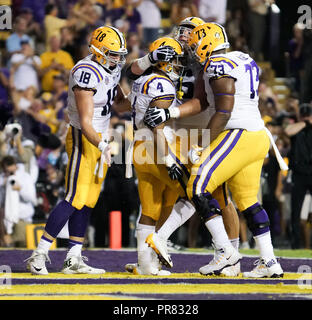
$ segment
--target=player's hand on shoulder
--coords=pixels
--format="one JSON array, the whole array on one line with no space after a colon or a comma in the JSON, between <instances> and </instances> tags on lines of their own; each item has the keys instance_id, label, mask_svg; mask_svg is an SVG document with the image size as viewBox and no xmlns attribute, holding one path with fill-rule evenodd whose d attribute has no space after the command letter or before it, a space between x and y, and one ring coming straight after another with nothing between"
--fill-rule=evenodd
<instances>
[{"instance_id":1,"label":"player's hand on shoulder","mask_svg":"<svg viewBox=\"0 0 312 320\"><path fill-rule=\"evenodd\" d=\"M150 52L148 56L151 63L154 64L155 64L162 61L163 62L169 62L176 54L173 48L169 46L162 46L164 47L160 47L155 50L151 52Z\"/></svg>"}]
</instances>

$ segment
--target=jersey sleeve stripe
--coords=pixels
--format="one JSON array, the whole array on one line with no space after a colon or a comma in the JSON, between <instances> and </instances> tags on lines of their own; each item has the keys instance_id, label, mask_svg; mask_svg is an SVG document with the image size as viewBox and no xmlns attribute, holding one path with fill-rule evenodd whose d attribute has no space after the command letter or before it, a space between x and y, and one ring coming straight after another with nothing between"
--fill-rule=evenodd
<instances>
[{"instance_id":1,"label":"jersey sleeve stripe","mask_svg":"<svg viewBox=\"0 0 312 320\"><path fill-rule=\"evenodd\" d=\"M160 79L165 80L171 83L172 86L174 86L172 82L172 81L167 78L163 76L155 76L151 77L149 80L148 79L145 83L142 88L142 89L141 93L146 94L148 94L149 86L154 80Z\"/></svg>"},{"instance_id":2,"label":"jersey sleeve stripe","mask_svg":"<svg viewBox=\"0 0 312 320\"><path fill-rule=\"evenodd\" d=\"M224 57L213 57L209 60L217 62L222 61L227 63L227 64L233 68L234 68L238 66L237 63L236 63L232 60L228 58Z\"/></svg>"},{"instance_id":3,"label":"jersey sleeve stripe","mask_svg":"<svg viewBox=\"0 0 312 320\"><path fill-rule=\"evenodd\" d=\"M88 64L81 64L77 66L72 70L73 75L78 69L82 68L86 68L90 70L96 75L98 82L101 82L103 79L103 77L99 71L95 66Z\"/></svg>"},{"instance_id":4,"label":"jersey sleeve stripe","mask_svg":"<svg viewBox=\"0 0 312 320\"><path fill-rule=\"evenodd\" d=\"M175 96L173 95L161 95L163 96L158 96L152 99L151 102L157 101L160 100L168 100L166 101L174 100Z\"/></svg>"}]
</instances>

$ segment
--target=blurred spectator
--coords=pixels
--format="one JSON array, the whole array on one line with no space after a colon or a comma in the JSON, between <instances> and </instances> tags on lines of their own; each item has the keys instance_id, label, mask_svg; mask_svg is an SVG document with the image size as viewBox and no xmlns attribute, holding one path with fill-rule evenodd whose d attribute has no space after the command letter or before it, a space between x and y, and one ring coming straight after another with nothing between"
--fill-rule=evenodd
<instances>
[{"instance_id":1,"label":"blurred spectator","mask_svg":"<svg viewBox=\"0 0 312 320\"><path fill-rule=\"evenodd\" d=\"M57 17L58 15L58 9L56 5L52 4L48 4L45 9L45 13L46 13L44 20L45 33L46 45L46 51L48 51L52 50L50 40L52 36L60 36L61 32L61 29L65 27L71 27L75 25L77 21L76 18L66 19L61 19Z\"/></svg>"},{"instance_id":2,"label":"blurred spectator","mask_svg":"<svg viewBox=\"0 0 312 320\"><path fill-rule=\"evenodd\" d=\"M62 75L55 75L53 79L53 88L52 93L53 103L55 106L56 111L58 120L65 120L66 118L65 114L65 110L67 106L68 91L67 89L66 80L64 76Z\"/></svg>"},{"instance_id":3,"label":"blurred spectator","mask_svg":"<svg viewBox=\"0 0 312 320\"><path fill-rule=\"evenodd\" d=\"M31 38L26 34L27 28L27 21L26 19L21 17L17 17L15 20L14 25L14 33L13 33L7 38L6 43L6 49L9 56L13 55L15 53L20 53L22 49L21 43L21 39L26 41L31 42Z\"/></svg>"},{"instance_id":4,"label":"blurred spectator","mask_svg":"<svg viewBox=\"0 0 312 320\"><path fill-rule=\"evenodd\" d=\"M18 91L13 88L11 92L12 99L13 103L13 116L16 117L23 111L26 111L31 105L35 99L36 95L38 91L35 87L31 86L28 87L28 88L22 91Z\"/></svg>"},{"instance_id":5,"label":"blurred spectator","mask_svg":"<svg viewBox=\"0 0 312 320\"><path fill-rule=\"evenodd\" d=\"M32 39L35 45L36 46L37 46L37 42L42 39L43 39L42 29L40 23L34 21L34 17L33 12L30 8L24 8L20 10L19 16L25 19L27 27L26 32Z\"/></svg>"},{"instance_id":6,"label":"blurred spectator","mask_svg":"<svg viewBox=\"0 0 312 320\"><path fill-rule=\"evenodd\" d=\"M224 25L226 21L226 16L227 0L221 0L217 1L211 0L199 0L199 1L198 7L199 15L204 21L215 22Z\"/></svg>"},{"instance_id":7,"label":"blurred spectator","mask_svg":"<svg viewBox=\"0 0 312 320\"><path fill-rule=\"evenodd\" d=\"M308 104L302 104L300 107L300 117L298 122L289 125L285 128L285 132L291 140L291 147L289 155L289 167L292 173L291 211L292 242L291 245L293 249L302 248L300 222L300 213L305 195L308 191L312 192L312 106Z\"/></svg>"},{"instance_id":8,"label":"blurred spectator","mask_svg":"<svg viewBox=\"0 0 312 320\"><path fill-rule=\"evenodd\" d=\"M181 21L188 17L192 17L193 16L198 17L199 15L197 7L193 0L174 0L171 6L170 17L171 23L177 26L178 26Z\"/></svg>"},{"instance_id":9,"label":"blurred spectator","mask_svg":"<svg viewBox=\"0 0 312 320\"><path fill-rule=\"evenodd\" d=\"M159 37L159 33L161 28L161 8L164 0L133 0L133 4L138 7L137 8L141 16L142 21L143 35L143 46L148 47L150 43L151 43Z\"/></svg>"},{"instance_id":10,"label":"blurred spectator","mask_svg":"<svg viewBox=\"0 0 312 320\"><path fill-rule=\"evenodd\" d=\"M268 10L270 2L274 2L274 0L248 0L249 8L249 18L248 16L249 30L250 32L248 41L251 52L252 57L257 61L264 61L264 38L265 40L267 22L266 21L269 10Z\"/></svg>"},{"instance_id":11,"label":"blurred spectator","mask_svg":"<svg viewBox=\"0 0 312 320\"><path fill-rule=\"evenodd\" d=\"M11 239L11 244L16 247L26 247L26 224L31 223L35 210L34 208L37 203L35 183L33 181L30 175L25 171L23 167L17 165L15 158L11 156L7 156L2 159L1 164L3 172L0 176L0 205L4 210L4 223L7 235L9 235Z\"/></svg>"},{"instance_id":12,"label":"blurred spectator","mask_svg":"<svg viewBox=\"0 0 312 320\"><path fill-rule=\"evenodd\" d=\"M113 8L109 13L109 18L113 25L120 24L123 22L127 22L127 33L137 33L138 36L140 40L141 40L143 36L142 32L141 15L137 9L133 6L133 0L125 0L125 3L123 7L117 8Z\"/></svg>"},{"instance_id":13,"label":"blurred spectator","mask_svg":"<svg viewBox=\"0 0 312 320\"><path fill-rule=\"evenodd\" d=\"M88 22L79 27L76 33L75 42L76 42L76 52L75 57L76 61L80 60L81 59L89 54L89 48L88 46L89 42L89 38L94 30L103 25L105 21L101 20L102 11L103 11L101 7L97 5L93 5L89 7L88 8L89 13L88 16ZM77 50L78 46L79 50Z\"/></svg>"},{"instance_id":14,"label":"blurred spectator","mask_svg":"<svg viewBox=\"0 0 312 320\"><path fill-rule=\"evenodd\" d=\"M65 51L65 52L69 53L75 63L79 60L79 54L76 52L78 51L77 49L76 34L73 28L65 27L61 29L61 50Z\"/></svg>"},{"instance_id":15,"label":"blurred spectator","mask_svg":"<svg viewBox=\"0 0 312 320\"><path fill-rule=\"evenodd\" d=\"M22 8L26 8L31 9L32 12L34 16L34 20L40 24L42 26L44 21L45 13L45 7L48 3L51 0L42 0L38 1L30 0L23 0Z\"/></svg>"},{"instance_id":16,"label":"blurred spectator","mask_svg":"<svg viewBox=\"0 0 312 320\"><path fill-rule=\"evenodd\" d=\"M27 40L21 40L21 53L17 53L13 54L10 60L10 81L11 87L19 91L24 91L30 87L34 87L37 94L40 90L39 79L41 61L39 57L35 55L32 48Z\"/></svg>"},{"instance_id":17,"label":"blurred spectator","mask_svg":"<svg viewBox=\"0 0 312 320\"><path fill-rule=\"evenodd\" d=\"M39 111L38 118L37 118L40 122L44 123L49 126L51 134L55 134L57 132L60 124L60 122L57 118L57 112L60 110L57 110L54 101L52 93L48 92L43 92L41 96L42 106Z\"/></svg>"},{"instance_id":18,"label":"blurred spectator","mask_svg":"<svg viewBox=\"0 0 312 320\"><path fill-rule=\"evenodd\" d=\"M71 68L73 68L74 64L73 60L70 54L60 49L61 41L59 36L53 35L50 39L51 51L44 52L40 57L41 61L42 77L42 91L52 91L53 87L53 77L58 74L63 74L67 80Z\"/></svg>"},{"instance_id":19,"label":"blurred spectator","mask_svg":"<svg viewBox=\"0 0 312 320\"><path fill-rule=\"evenodd\" d=\"M293 78L294 82L291 86L292 89L299 93L301 85L301 79L303 71L303 54L302 50L303 46L303 34L304 26L298 23L296 23L293 28L293 37L288 43L287 52L285 52L285 56L287 65L287 74L289 78Z\"/></svg>"}]
</instances>

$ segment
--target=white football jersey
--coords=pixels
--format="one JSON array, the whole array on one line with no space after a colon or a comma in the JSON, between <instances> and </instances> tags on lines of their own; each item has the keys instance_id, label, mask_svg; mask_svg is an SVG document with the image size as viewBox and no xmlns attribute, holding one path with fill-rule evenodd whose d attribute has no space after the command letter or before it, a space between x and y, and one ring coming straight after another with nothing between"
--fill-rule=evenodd
<instances>
[{"instance_id":1,"label":"white football jersey","mask_svg":"<svg viewBox=\"0 0 312 320\"><path fill-rule=\"evenodd\" d=\"M121 73L119 72L112 74L107 71L99 64L91 60L92 54L79 61L72 69L69 78L68 110L68 112L71 126L81 129L80 125L79 116L77 108L73 88L76 86L89 89L94 91L93 99L94 105L94 112L92 122L92 124L96 132L103 133L108 131L111 114L111 107L117 92L117 86L119 82Z\"/></svg>"},{"instance_id":2,"label":"white football jersey","mask_svg":"<svg viewBox=\"0 0 312 320\"><path fill-rule=\"evenodd\" d=\"M264 124L258 106L259 68L254 60L249 55L239 51L234 51L228 53L215 55L211 56L204 68L204 79L206 92L211 92L211 88L208 82L212 79L217 79L223 77L232 77L235 81L235 85L234 106L229 120L224 130L238 128L245 129L249 131L258 131L264 128Z\"/></svg>"},{"instance_id":3,"label":"white football jersey","mask_svg":"<svg viewBox=\"0 0 312 320\"><path fill-rule=\"evenodd\" d=\"M156 73L151 74L142 76L133 82L131 93L132 116L133 122L133 126L134 130L142 129L146 127L143 120L145 113L149 106L153 101L160 100L173 100L171 105L176 103L176 90L173 82L167 77Z\"/></svg>"}]
</instances>

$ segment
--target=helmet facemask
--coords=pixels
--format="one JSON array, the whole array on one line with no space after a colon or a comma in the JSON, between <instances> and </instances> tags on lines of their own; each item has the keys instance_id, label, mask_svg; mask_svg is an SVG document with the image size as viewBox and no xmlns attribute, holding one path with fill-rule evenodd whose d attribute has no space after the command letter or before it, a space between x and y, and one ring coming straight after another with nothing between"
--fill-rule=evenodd
<instances>
[{"instance_id":1,"label":"helmet facemask","mask_svg":"<svg viewBox=\"0 0 312 320\"><path fill-rule=\"evenodd\" d=\"M94 46L92 45L90 46L91 50L91 53L95 54L97 62L101 64L101 65L112 73L117 73L123 67L126 62L126 57L127 51L125 48L125 52L117 52L112 50L108 50L104 48L103 47L103 52ZM113 57L117 57L118 55L119 59L117 59Z\"/></svg>"}]
</instances>

